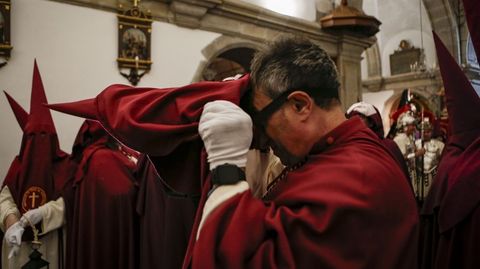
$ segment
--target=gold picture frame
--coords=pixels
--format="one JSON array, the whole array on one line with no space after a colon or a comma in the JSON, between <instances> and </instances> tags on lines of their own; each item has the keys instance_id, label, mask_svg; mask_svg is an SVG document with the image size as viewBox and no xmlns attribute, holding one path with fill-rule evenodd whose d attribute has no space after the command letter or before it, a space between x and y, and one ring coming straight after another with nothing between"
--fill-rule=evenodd
<instances>
[{"instance_id":1,"label":"gold picture frame","mask_svg":"<svg viewBox=\"0 0 480 269\"><path fill-rule=\"evenodd\" d=\"M5 65L10 57L12 48L11 44L10 33L10 17L11 5L10 0L0 0L0 58L4 58L5 62L0 63L0 67Z\"/></svg>"},{"instance_id":2,"label":"gold picture frame","mask_svg":"<svg viewBox=\"0 0 480 269\"><path fill-rule=\"evenodd\" d=\"M120 73L130 81L134 85L136 85L142 76L149 71L152 63L151 58L151 44L152 20L150 15L147 15L138 8L137 1L135 1L133 7L130 9L117 15L118 19L118 56L117 61ZM130 69L129 73L122 72L122 69Z\"/></svg>"}]
</instances>

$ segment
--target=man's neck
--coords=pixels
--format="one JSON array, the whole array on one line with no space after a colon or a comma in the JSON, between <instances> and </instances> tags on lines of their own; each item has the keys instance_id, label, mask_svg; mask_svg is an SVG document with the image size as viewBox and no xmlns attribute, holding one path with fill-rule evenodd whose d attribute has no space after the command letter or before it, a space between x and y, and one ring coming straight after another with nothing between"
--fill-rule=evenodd
<instances>
[{"instance_id":1,"label":"man's neck","mask_svg":"<svg viewBox=\"0 0 480 269\"><path fill-rule=\"evenodd\" d=\"M345 115L340 106L336 106L336 107L329 109L331 110L326 110L320 109L321 111L320 115L317 120L318 125L318 130L317 134L318 134L315 142L316 142L341 124L346 121Z\"/></svg>"}]
</instances>

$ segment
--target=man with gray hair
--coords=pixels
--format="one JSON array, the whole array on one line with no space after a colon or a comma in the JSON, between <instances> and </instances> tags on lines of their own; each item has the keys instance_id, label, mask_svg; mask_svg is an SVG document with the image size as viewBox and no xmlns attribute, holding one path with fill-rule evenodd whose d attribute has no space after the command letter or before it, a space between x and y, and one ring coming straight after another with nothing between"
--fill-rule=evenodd
<instances>
[{"instance_id":1,"label":"man with gray hair","mask_svg":"<svg viewBox=\"0 0 480 269\"><path fill-rule=\"evenodd\" d=\"M243 171L252 137L252 121L249 115L231 102L220 100L205 104L198 128L206 149L214 186L205 204L193 251L192 268L416 268L418 227L418 219L415 201L402 171L374 133L357 117L346 120L339 98L339 82L335 65L324 50L307 39L285 37L276 40L255 55L251 70L253 116L253 128L263 133L269 146L287 168L268 187L261 200L253 196L244 177Z\"/></svg>"}]
</instances>

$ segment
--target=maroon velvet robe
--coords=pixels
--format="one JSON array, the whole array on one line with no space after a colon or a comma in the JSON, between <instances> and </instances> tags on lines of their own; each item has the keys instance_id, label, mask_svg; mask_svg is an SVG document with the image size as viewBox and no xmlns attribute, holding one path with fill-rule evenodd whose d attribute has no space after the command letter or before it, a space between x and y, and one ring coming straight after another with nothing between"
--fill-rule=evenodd
<instances>
[{"instance_id":1,"label":"maroon velvet robe","mask_svg":"<svg viewBox=\"0 0 480 269\"><path fill-rule=\"evenodd\" d=\"M420 249L419 262L420 268L467 268L475 268L466 265L473 264L478 264L478 259L471 255L470 251L479 252L474 242L478 240L478 221L475 212L475 205L478 201L471 195L478 195L478 174L472 173L476 169L478 160L472 160L471 156L479 155L475 152L480 134L480 114L471 112L480 106L480 100L463 72L436 34L434 32L434 38L445 90L451 133L445 146L436 176L421 212Z\"/></svg>"},{"instance_id":2,"label":"maroon velvet robe","mask_svg":"<svg viewBox=\"0 0 480 269\"><path fill-rule=\"evenodd\" d=\"M407 168L406 162L402 153L398 146L392 139L384 137L384 131L382 119L380 113L376 107L372 105L376 112L377 113L369 116L366 116L359 112L355 110L346 115L348 119L357 115L362 118L366 118L368 122L369 128L377 135L381 142L388 150L401 168L404 173L406 177L405 177L411 187L410 176L408 170L408 166ZM413 187L412 192L413 194Z\"/></svg>"},{"instance_id":3,"label":"maroon velvet robe","mask_svg":"<svg viewBox=\"0 0 480 269\"><path fill-rule=\"evenodd\" d=\"M197 189L199 184L198 175L202 173L197 169L201 167L193 163L201 163L199 143L190 142L180 147L167 157L158 157L153 159L162 176L159 175L153 164L148 157L144 155L139 162L138 174L139 182L139 188L137 204L137 209L140 219L140 230L139 245L140 259L139 268L181 268L188 243L189 237L200 196ZM194 169L183 169L178 171L171 167L188 167L189 165ZM190 183L185 180L174 181L179 178L188 178L195 179Z\"/></svg>"},{"instance_id":4,"label":"maroon velvet robe","mask_svg":"<svg viewBox=\"0 0 480 269\"><path fill-rule=\"evenodd\" d=\"M2 188L7 185L9 189L20 213L23 214L29 210L34 209L46 203L51 200L55 200L60 196L60 192L66 181L72 168L68 155L60 149L58 139L53 121L50 112L43 104L47 102L44 88L38 67L35 60L34 64L30 105L30 112L29 116L7 93L7 97L10 104L19 124L23 131L23 137L19 155L15 157L4 180ZM22 241L29 241L33 240L33 234L30 228L27 228L22 237ZM50 246L53 248L58 247L61 254L62 245L58 246ZM51 263L61 263L61 261L48 261ZM41 232L41 224L36 226Z\"/></svg>"},{"instance_id":5,"label":"maroon velvet robe","mask_svg":"<svg viewBox=\"0 0 480 269\"><path fill-rule=\"evenodd\" d=\"M460 149L464 149L457 158L455 164L443 182L442 191L438 194L443 194L438 204L438 216L437 231L439 235L436 239L437 245L433 268L480 268L480 139L480 117L476 114L457 115L463 118L455 118L464 130L469 130L457 136L455 143L458 154ZM480 33L477 29L480 25L480 17L478 13L480 2L476 0L463 0L464 8L473 43L477 56L480 55ZM460 104L472 113L479 107L480 100L471 87L463 87L466 92L462 96L469 100ZM453 84L461 87L461 83Z\"/></svg>"},{"instance_id":6,"label":"maroon velvet robe","mask_svg":"<svg viewBox=\"0 0 480 269\"><path fill-rule=\"evenodd\" d=\"M352 118L339 126L324 137L313 149L304 165L286 175L267 195L264 201L254 198L249 190L235 196L215 209L205 222L194 248L192 268L398 268L416 268L417 256L418 218L415 200L400 168L379 141L375 134L358 118Z\"/></svg>"},{"instance_id":7,"label":"maroon velvet robe","mask_svg":"<svg viewBox=\"0 0 480 269\"><path fill-rule=\"evenodd\" d=\"M138 230L138 217L135 210L136 192L134 172L136 168L135 162L130 157L138 157L135 153L128 149L119 146L96 121L86 121L82 126L75 141L72 153L72 158L78 165L75 175L66 185L63 194L65 203L67 228L66 267L70 269L83 268L129 268L133 269L137 268L137 249L135 244Z\"/></svg>"},{"instance_id":8,"label":"maroon velvet robe","mask_svg":"<svg viewBox=\"0 0 480 269\"><path fill-rule=\"evenodd\" d=\"M49 110L42 105L47 101L40 73L36 62L35 61L33 74L30 110L30 116L12 99L7 96L17 119L23 131L23 135L21 147L19 155L15 157L4 181L3 186L7 185L21 214L27 211L59 197L59 192L67 178L68 155L60 149L58 139L53 121Z\"/></svg>"},{"instance_id":9,"label":"maroon velvet robe","mask_svg":"<svg viewBox=\"0 0 480 269\"><path fill-rule=\"evenodd\" d=\"M201 82L177 88L136 88L124 85L113 85L107 88L95 98L73 103L49 105L52 109L75 115L99 120L108 131L123 143L132 148L149 155L157 170L161 180L171 187L159 187L157 182L155 187L140 193L138 210L141 214L141 250L154 248L141 259L148 259L141 262L142 268L160 264L169 268L179 268L185 255L184 267L189 266L192 247L191 243L187 246L198 225L206 195L211 186L207 176L209 171L202 142L198 134L198 123L204 104L216 100L227 100L240 105L240 100L249 87L249 76L247 75L237 80L222 82ZM166 230L154 233L155 238L150 241L145 238L147 233L159 226ZM150 203L160 203L165 197L163 192L176 193L176 197L166 197L164 207ZM142 183L151 186L154 181L150 179ZM158 215L149 214L147 209L153 209ZM156 256L152 256L157 247L159 251ZM192 201L199 204L197 211L193 210L197 207ZM172 218L169 214L175 214Z\"/></svg>"},{"instance_id":10,"label":"maroon velvet robe","mask_svg":"<svg viewBox=\"0 0 480 269\"><path fill-rule=\"evenodd\" d=\"M480 249L480 137L470 146L469 146L458 160L457 165L451 173L447 185L447 191L438 211L438 224L440 236L438 242L437 254L433 268L480 268L480 257L479 253Z\"/></svg>"},{"instance_id":11,"label":"maroon velvet robe","mask_svg":"<svg viewBox=\"0 0 480 269\"><path fill-rule=\"evenodd\" d=\"M409 178L408 168L406 164L406 162L402 153L398 146L393 140L388 138L385 138L381 140L382 144L387 148L393 157L404 173L407 181L411 187L411 182ZM412 194L413 192L413 187L412 189Z\"/></svg>"}]
</instances>

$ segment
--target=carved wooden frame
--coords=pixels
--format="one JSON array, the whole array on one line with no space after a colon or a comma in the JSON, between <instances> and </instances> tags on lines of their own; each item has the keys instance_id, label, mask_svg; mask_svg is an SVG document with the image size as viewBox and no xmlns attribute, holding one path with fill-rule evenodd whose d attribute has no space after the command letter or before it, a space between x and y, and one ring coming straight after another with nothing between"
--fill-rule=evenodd
<instances>
[{"instance_id":1,"label":"carved wooden frame","mask_svg":"<svg viewBox=\"0 0 480 269\"><path fill-rule=\"evenodd\" d=\"M141 11L139 10L138 6L133 6L132 8L118 15L118 56L117 60L119 68L134 68L138 70L149 70L152 63L151 58L151 41L152 21L151 16L146 15Z\"/></svg>"},{"instance_id":2,"label":"carved wooden frame","mask_svg":"<svg viewBox=\"0 0 480 269\"><path fill-rule=\"evenodd\" d=\"M10 57L10 53L12 49L10 37L10 15L11 5L10 0L0 0L0 57L5 58L7 61ZM2 66L7 63L5 62Z\"/></svg>"}]
</instances>

